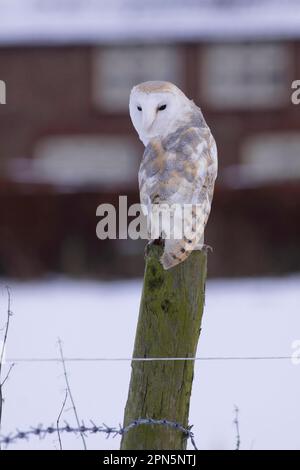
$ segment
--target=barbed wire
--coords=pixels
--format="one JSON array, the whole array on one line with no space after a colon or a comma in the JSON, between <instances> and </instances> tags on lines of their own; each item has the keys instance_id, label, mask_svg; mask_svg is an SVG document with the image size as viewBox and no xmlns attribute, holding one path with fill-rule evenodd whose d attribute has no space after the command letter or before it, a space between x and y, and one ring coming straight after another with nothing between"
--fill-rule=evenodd
<instances>
[{"instance_id":1,"label":"barbed wire","mask_svg":"<svg viewBox=\"0 0 300 470\"><path fill-rule=\"evenodd\" d=\"M63 361L68 362L120 362L124 361L135 362L169 361L244 361L273 360L293 360L295 356L201 356L197 357L127 357L66 357ZM29 357L27 358L10 358L5 360L6 364L19 363L48 363L61 363L61 359L57 357L41 358L43 357Z\"/></svg>"},{"instance_id":2,"label":"barbed wire","mask_svg":"<svg viewBox=\"0 0 300 470\"><path fill-rule=\"evenodd\" d=\"M107 438L111 436L114 438L119 435L120 436L141 425L157 425L169 427L183 433L186 439L190 440L194 450L198 450L195 441L194 433L191 430L193 426L184 427L184 426L178 423L165 419L142 418L132 421L132 422L123 428L120 424L119 427L110 427L103 423L101 426L96 425L91 419L90 421L91 425L87 427L84 423L79 427L70 426L66 421L64 426L60 426L58 427L53 425L46 427L42 426L32 427L29 430L23 431L17 429L16 432L4 436L0 435L0 443L8 447L8 446L21 440L28 440L32 437L38 437L41 439L45 438L47 435L51 435L56 433L60 436L61 433L70 433L82 435L101 433L106 434Z\"/></svg>"}]
</instances>

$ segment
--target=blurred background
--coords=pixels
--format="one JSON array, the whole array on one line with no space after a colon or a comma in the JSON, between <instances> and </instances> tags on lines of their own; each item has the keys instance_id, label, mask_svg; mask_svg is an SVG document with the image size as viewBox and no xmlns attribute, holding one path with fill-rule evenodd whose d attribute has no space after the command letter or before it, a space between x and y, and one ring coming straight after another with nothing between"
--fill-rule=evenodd
<instances>
[{"instance_id":1,"label":"blurred background","mask_svg":"<svg viewBox=\"0 0 300 470\"><path fill-rule=\"evenodd\" d=\"M137 174L143 148L131 124L128 112L128 98L131 87L141 81L158 79L172 81L200 106L217 141L220 168L212 211L205 241L215 249L209 263L210 276L222 277L278 274L300 270L300 239L300 108L291 103L291 82L300 77L300 9L297 0L175 0L171 1L105 0L1 0L0 4L1 16L0 45L0 79L6 82L6 105L0 105L0 276L34 279L49 273L108 278L136 277L143 273L143 241L119 240L100 241L96 237L96 207L105 201L118 205L118 195L128 195L128 204L139 202Z\"/></svg>"},{"instance_id":2,"label":"blurred background","mask_svg":"<svg viewBox=\"0 0 300 470\"><path fill-rule=\"evenodd\" d=\"M220 169L205 241L215 249L209 256L205 311L197 357L220 357L215 361L196 361L190 419L199 449L230 449L235 447L234 404L240 408L241 449L299 449L300 393L299 367L290 360L300 335L300 249L300 105L291 104L292 82L300 78L300 3L295 0L0 0L0 79L6 83L6 103L0 105L0 332L5 322L8 296L3 283L10 285L13 311L7 346L5 374L12 363L17 363L5 384L1 435L39 423L54 423L63 402L65 385L57 348L57 337L62 337L65 356L80 359L66 363L80 418L114 426L122 421L130 376L130 363L141 294L145 240L98 240L96 236L96 208L104 202L118 206L119 195L128 195L128 204L139 202L137 175L143 149L129 119L128 100L131 87L141 81L158 79L174 81L202 110L218 144ZM56 436L16 443L14 449L59 448ZM103 435L88 438L88 448L118 449L119 438L107 440ZM63 437L64 448L80 448L80 442L73 436ZM74 424L68 404L61 419ZM129 359L117 362L113 358Z\"/></svg>"}]
</instances>

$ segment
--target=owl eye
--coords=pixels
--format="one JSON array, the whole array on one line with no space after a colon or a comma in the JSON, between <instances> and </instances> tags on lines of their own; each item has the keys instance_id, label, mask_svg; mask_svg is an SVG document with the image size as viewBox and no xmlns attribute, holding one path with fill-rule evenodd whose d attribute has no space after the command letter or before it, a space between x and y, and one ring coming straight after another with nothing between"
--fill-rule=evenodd
<instances>
[{"instance_id":1,"label":"owl eye","mask_svg":"<svg viewBox=\"0 0 300 470\"><path fill-rule=\"evenodd\" d=\"M142 111L142 107L141 106L137 106L138 111Z\"/></svg>"},{"instance_id":2,"label":"owl eye","mask_svg":"<svg viewBox=\"0 0 300 470\"><path fill-rule=\"evenodd\" d=\"M158 109L158 111L162 111L166 109L167 105L165 104L166 105L161 105Z\"/></svg>"}]
</instances>

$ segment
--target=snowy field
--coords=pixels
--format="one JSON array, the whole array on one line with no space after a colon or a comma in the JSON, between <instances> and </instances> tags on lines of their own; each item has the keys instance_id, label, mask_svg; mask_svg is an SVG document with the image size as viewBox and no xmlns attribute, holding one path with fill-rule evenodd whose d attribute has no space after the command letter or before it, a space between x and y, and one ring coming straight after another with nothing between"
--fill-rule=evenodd
<instances>
[{"instance_id":1,"label":"snowy field","mask_svg":"<svg viewBox=\"0 0 300 470\"><path fill-rule=\"evenodd\" d=\"M142 281L108 283L56 279L38 283L7 282L11 286L13 312L6 358L58 358L57 337L62 338L65 357L130 357L132 352ZM257 360L197 361L192 396L190 422L194 427L196 442L200 449L234 449L236 440L233 419L234 404L240 408L241 449L300 449L300 365L295 365L288 359L276 360ZM197 356L291 356L293 341L300 340L300 276L279 279L225 280L208 281L205 311ZM60 363L47 363L18 362L5 385L2 435L16 429L26 429L33 425L55 423L64 397L65 384ZM80 417L86 421L92 419L98 424L104 423L115 426L122 422L130 375L130 361L67 363L70 382ZM10 449L58 449L57 435L53 435L44 440L33 439L13 445ZM106 438L100 434L87 438L88 449L119 449L119 438ZM64 449L81 448L82 444L78 437L62 435ZM1 324L5 321L6 300L5 284L2 280L0 292ZM73 414L68 405L62 419L74 424Z\"/></svg>"}]
</instances>

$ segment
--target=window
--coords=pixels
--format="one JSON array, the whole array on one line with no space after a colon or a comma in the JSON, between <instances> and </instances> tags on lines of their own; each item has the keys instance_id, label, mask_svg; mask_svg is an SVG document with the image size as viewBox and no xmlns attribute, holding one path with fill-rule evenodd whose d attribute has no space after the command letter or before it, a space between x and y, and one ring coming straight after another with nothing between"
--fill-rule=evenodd
<instances>
[{"instance_id":1,"label":"window","mask_svg":"<svg viewBox=\"0 0 300 470\"><path fill-rule=\"evenodd\" d=\"M272 108L283 106L289 102L290 86L290 64L289 49L285 45L250 43L252 44L239 44L211 45L207 47L202 58L200 74L202 78L203 87L201 95L208 105L214 108L237 108L241 109Z\"/></svg>"},{"instance_id":2,"label":"window","mask_svg":"<svg viewBox=\"0 0 300 470\"><path fill-rule=\"evenodd\" d=\"M300 142L300 133L296 132L283 132L271 134L262 134L258 136L253 136L247 140L242 148L241 160L247 171L249 170L253 178L258 181L263 180L278 181L290 179L300 179L300 160L299 156Z\"/></svg>"},{"instance_id":3,"label":"window","mask_svg":"<svg viewBox=\"0 0 300 470\"><path fill-rule=\"evenodd\" d=\"M224 181L232 187L250 187L285 181L300 180L300 160L299 156L300 140L300 132L290 131L291 132L263 133L247 138L241 148L241 159L239 164L227 167L223 172Z\"/></svg>"},{"instance_id":4,"label":"window","mask_svg":"<svg viewBox=\"0 0 300 470\"><path fill-rule=\"evenodd\" d=\"M151 80L161 80L172 81L180 87L182 85L181 74L182 69L179 50L173 47L167 46L125 46L123 47L108 47L95 50L93 60L93 95L94 101L98 107L110 112L122 112L128 109L129 94L132 87L141 82Z\"/></svg>"},{"instance_id":5,"label":"window","mask_svg":"<svg viewBox=\"0 0 300 470\"><path fill-rule=\"evenodd\" d=\"M97 185L108 189L113 185L131 184L136 181L139 162L138 149L132 141L126 137L115 136L111 137L105 136L68 135L42 138L37 144L34 151L34 158L21 165L19 163L13 176L18 179L61 185Z\"/></svg>"}]
</instances>

